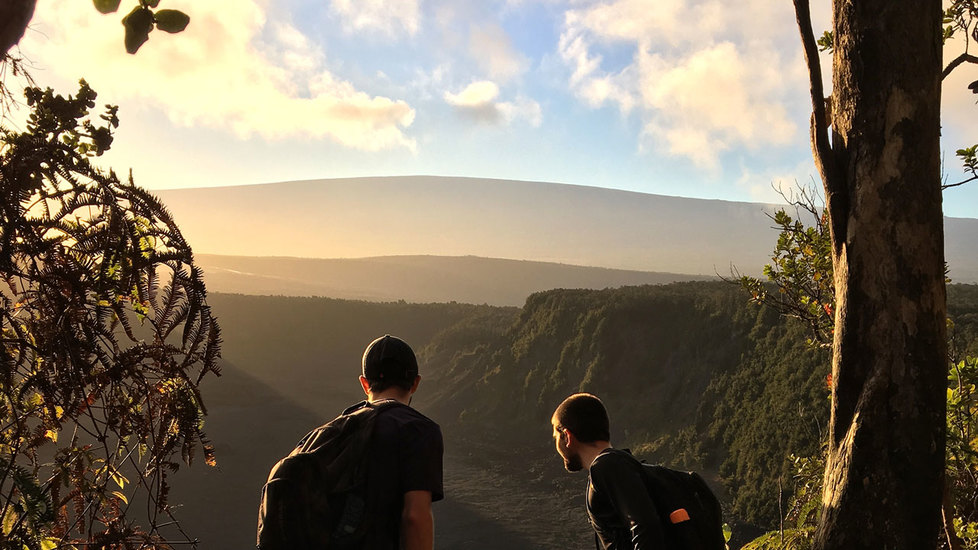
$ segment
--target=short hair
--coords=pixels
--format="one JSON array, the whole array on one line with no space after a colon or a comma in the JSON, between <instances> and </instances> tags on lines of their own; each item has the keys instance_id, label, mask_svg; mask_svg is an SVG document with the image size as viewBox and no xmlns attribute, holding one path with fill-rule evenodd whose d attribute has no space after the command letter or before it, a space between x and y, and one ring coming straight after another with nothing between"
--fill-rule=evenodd
<instances>
[{"instance_id":1,"label":"short hair","mask_svg":"<svg viewBox=\"0 0 978 550\"><path fill-rule=\"evenodd\" d=\"M568 430L579 440L584 443L593 443L599 441L610 441L610 423L606 408L598 397L588 393L577 393L566 398L557 408L554 414L558 427Z\"/></svg>"},{"instance_id":2,"label":"short hair","mask_svg":"<svg viewBox=\"0 0 978 550\"><path fill-rule=\"evenodd\" d=\"M372 393L377 394L386 391L391 388L396 387L404 391L410 390L413 385L413 380L409 382L405 381L375 380L368 380L368 387Z\"/></svg>"}]
</instances>

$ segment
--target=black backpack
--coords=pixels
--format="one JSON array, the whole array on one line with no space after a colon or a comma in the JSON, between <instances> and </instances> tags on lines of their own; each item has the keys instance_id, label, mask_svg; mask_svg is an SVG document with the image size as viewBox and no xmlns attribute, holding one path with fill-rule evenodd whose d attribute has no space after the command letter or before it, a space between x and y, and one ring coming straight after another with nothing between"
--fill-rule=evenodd
<instances>
[{"instance_id":1,"label":"black backpack","mask_svg":"<svg viewBox=\"0 0 978 550\"><path fill-rule=\"evenodd\" d=\"M291 453L273 466L261 493L257 534L257 549L262 550L310 550L359 548L366 533L371 504L366 493L366 456L376 417L381 411L399 403L389 400L371 404L352 406L337 418L307 434Z\"/></svg>"},{"instance_id":2,"label":"black backpack","mask_svg":"<svg viewBox=\"0 0 978 550\"><path fill-rule=\"evenodd\" d=\"M642 463L646 486L660 516L668 548L680 550L726 550L726 544L723 532L722 509L717 498L698 473L673 470L660 465Z\"/></svg>"}]
</instances>

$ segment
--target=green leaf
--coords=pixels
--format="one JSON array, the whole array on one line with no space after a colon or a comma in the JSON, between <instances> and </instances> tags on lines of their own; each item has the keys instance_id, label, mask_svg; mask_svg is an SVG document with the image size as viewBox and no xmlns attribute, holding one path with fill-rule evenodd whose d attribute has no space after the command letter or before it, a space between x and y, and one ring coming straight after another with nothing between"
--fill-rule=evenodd
<instances>
[{"instance_id":1,"label":"green leaf","mask_svg":"<svg viewBox=\"0 0 978 550\"><path fill-rule=\"evenodd\" d=\"M160 0L143 0L143 4L148 7L153 8L154 8L158 7Z\"/></svg>"},{"instance_id":2,"label":"green leaf","mask_svg":"<svg viewBox=\"0 0 978 550\"><path fill-rule=\"evenodd\" d=\"M955 30L953 26L948 26L944 28L942 36L942 42L945 42L954 36Z\"/></svg>"},{"instance_id":3,"label":"green leaf","mask_svg":"<svg viewBox=\"0 0 978 550\"><path fill-rule=\"evenodd\" d=\"M115 469L113 468L110 473L111 479L117 484L120 489L124 489L126 484L128 483L128 479L120 473Z\"/></svg>"},{"instance_id":4,"label":"green leaf","mask_svg":"<svg viewBox=\"0 0 978 550\"><path fill-rule=\"evenodd\" d=\"M17 513L13 507L8 507L4 516L2 520L2 534L7 535L11 533L17 523L18 517Z\"/></svg>"},{"instance_id":5,"label":"green leaf","mask_svg":"<svg viewBox=\"0 0 978 550\"><path fill-rule=\"evenodd\" d=\"M144 42L148 41L148 34L153 30L153 15L150 10L142 7L136 7L127 15L123 18L122 22L125 28L125 46L128 53L135 54Z\"/></svg>"},{"instance_id":6,"label":"green leaf","mask_svg":"<svg viewBox=\"0 0 978 550\"><path fill-rule=\"evenodd\" d=\"M184 30L190 22L190 17L186 14L178 10L166 9L155 12L156 27L168 33L178 33Z\"/></svg>"},{"instance_id":7,"label":"green leaf","mask_svg":"<svg viewBox=\"0 0 978 550\"><path fill-rule=\"evenodd\" d=\"M93 0L94 6L100 13L105 14L116 12L120 6L121 0Z\"/></svg>"},{"instance_id":8,"label":"green leaf","mask_svg":"<svg viewBox=\"0 0 978 550\"><path fill-rule=\"evenodd\" d=\"M828 51L832 51L834 44L834 37L832 32L828 31L824 31L822 36L818 38L816 42L818 46L820 51L824 52Z\"/></svg>"}]
</instances>

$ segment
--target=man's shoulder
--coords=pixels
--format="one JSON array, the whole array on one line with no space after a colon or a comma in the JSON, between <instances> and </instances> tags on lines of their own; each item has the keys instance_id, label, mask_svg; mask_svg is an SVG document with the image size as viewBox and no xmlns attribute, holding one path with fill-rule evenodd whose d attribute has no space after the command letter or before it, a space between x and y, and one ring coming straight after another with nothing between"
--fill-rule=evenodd
<instances>
[{"instance_id":1,"label":"man's shoulder","mask_svg":"<svg viewBox=\"0 0 978 550\"><path fill-rule=\"evenodd\" d=\"M355 413L369 407L377 408L380 416L412 419L437 425L435 422L416 409L409 405L397 401L393 399L386 399L380 401L372 402L362 401L350 406L341 413L341 416Z\"/></svg>"},{"instance_id":2,"label":"man's shoulder","mask_svg":"<svg viewBox=\"0 0 978 550\"><path fill-rule=\"evenodd\" d=\"M634 468L637 464L640 468L641 464L628 450L609 448L598 455L592 463L589 469L592 476L597 475L599 476L607 472L617 471L622 468Z\"/></svg>"},{"instance_id":3,"label":"man's shoulder","mask_svg":"<svg viewBox=\"0 0 978 550\"><path fill-rule=\"evenodd\" d=\"M378 417L377 422L384 424L395 424L399 426L410 426L422 429L440 431L440 426L434 421L416 409L408 405L398 403L394 403L386 407Z\"/></svg>"}]
</instances>

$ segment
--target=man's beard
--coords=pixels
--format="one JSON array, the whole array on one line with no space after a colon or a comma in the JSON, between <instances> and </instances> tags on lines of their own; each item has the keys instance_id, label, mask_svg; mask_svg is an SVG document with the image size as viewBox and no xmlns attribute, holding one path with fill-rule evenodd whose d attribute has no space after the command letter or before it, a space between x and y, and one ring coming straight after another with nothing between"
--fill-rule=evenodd
<instances>
[{"instance_id":1,"label":"man's beard","mask_svg":"<svg viewBox=\"0 0 978 550\"><path fill-rule=\"evenodd\" d=\"M577 472L583 470L583 465L581 457L577 454L564 458L565 469L569 472Z\"/></svg>"}]
</instances>

